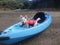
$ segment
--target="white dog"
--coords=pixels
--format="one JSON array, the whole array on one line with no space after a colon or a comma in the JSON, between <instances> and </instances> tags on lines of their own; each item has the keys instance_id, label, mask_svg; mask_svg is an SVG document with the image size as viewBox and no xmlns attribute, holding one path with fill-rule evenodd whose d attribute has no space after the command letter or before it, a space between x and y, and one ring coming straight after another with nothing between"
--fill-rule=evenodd
<instances>
[{"instance_id":1,"label":"white dog","mask_svg":"<svg viewBox=\"0 0 60 45\"><path fill-rule=\"evenodd\" d=\"M28 19L27 15L24 16L24 18L21 14L20 17L20 18L23 23L22 26L25 25L27 25L27 29L30 25L31 24L35 26L37 25L39 20L42 20L39 18L36 19L38 20Z\"/></svg>"}]
</instances>

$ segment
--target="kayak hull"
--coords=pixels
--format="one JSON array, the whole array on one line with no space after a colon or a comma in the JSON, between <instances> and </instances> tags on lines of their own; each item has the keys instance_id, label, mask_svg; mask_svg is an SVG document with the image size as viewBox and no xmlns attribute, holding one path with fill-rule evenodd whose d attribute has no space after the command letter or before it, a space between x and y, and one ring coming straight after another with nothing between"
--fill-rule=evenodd
<instances>
[{"instance_id":1,"label":"kayak hull","mask_svg":"<svg viewBox=\"0 0 60 45\"><path fill-rule=\"evenodd\" d=\"M22 28L22 27L18 27L18 25L20 25L21 24L21 22L19 22L20 23L14 24L13 26L10 27L9 28L2 32L2 34L0 34L0 37L6 37L7 36L10 38L8 40L5 40L4 41L2 40L0 41L0 43L3 43L3 44L12 44L22 40L19 42L30 37L37 34L45 30L47 27L49 27L50 24L51 24L52 21L51 15L48 14L45 14L46 15L46 20L44 22L40 23L38 25L30 28ZM8 31L8 30L10 30ZM12 30L11 29L12 29ZM9 31L10 31L10 32ZM8 33L9 32L9 33ZM4 34L5 33L5 34Z\"/></svg>"}]
</instances>

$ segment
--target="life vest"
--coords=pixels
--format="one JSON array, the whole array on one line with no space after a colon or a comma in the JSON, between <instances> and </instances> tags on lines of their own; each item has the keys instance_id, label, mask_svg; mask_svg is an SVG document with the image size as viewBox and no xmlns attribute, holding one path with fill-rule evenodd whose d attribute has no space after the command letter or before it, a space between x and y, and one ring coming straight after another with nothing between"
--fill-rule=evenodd
<instances>
[{"instance_id":1,"label":"life vest","mask_svg":"<svg viewBox=\"0 0 60 45\"><path fill-rule=\"evenodd\" d=\"M36 20L25 20L24 23L27 24L35 24L36 22Z\"/></svg>"}]
</instances>

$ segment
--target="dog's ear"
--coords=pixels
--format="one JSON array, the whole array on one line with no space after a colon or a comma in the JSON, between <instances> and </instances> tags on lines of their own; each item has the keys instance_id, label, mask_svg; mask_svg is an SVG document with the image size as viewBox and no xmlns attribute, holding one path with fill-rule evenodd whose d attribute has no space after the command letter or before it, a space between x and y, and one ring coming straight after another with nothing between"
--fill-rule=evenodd
<instances>
[{"instance_id":1,"label":"dog's ear","mask_svg":"<svg viewBox=\"0 0 60 45\"><path fill-rule=\"evenodd\" d=\"M28 19L28 17L29 16L25 15L25 18Z\"/></svg>"}]
</instances>

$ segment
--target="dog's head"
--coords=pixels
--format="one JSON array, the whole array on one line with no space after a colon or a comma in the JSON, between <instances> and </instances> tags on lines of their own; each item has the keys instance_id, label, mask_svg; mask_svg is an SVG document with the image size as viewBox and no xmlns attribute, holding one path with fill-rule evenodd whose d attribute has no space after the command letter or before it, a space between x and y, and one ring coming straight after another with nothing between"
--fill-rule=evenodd
<instances>
[{"instance_id":1,"label":"dog's head","mask_svg":"<svg viewBox=\"0 0 60 45\"><path fill-rule=\"evenodd\" d=\"M26 19L27 21L28 16L27 18L27 15L24 16L20 15L20 20L24 22Z\"/></svg>"}]
</instances>

